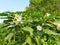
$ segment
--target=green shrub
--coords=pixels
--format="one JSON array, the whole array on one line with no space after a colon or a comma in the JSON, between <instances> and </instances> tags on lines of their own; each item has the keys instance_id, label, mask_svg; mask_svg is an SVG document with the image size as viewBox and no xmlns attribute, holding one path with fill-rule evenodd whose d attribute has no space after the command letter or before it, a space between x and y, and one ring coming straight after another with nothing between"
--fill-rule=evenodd
<instances>
[{"instance_id":1,"label":"green shrub","mask_svg":"<svg viewBox=\"0 0 60 45\"><path fill-rule=\"evenodd\" d=\"M43 13L41 12L3 12L5 13L0 13L0 16L2 16L2 15L7 17L5 19L7 20L4 20L2 24L0 24L0 45L60 45L60 39L59 41L60 35L60 21L59 23L60 19L60 16L55 13L51 14L47 13L43 15Z\"/></svg>"}]
</instances>

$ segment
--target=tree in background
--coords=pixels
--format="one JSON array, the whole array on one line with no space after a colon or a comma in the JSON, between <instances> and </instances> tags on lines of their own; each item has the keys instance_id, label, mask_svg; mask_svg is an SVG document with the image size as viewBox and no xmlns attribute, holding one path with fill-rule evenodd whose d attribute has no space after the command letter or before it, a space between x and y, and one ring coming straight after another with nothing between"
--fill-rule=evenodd
<instances>
[{"instance_id":1,"label":"tree in background","mask_svg":"<svg viewBox=\"0 0 60 45\"><path fill-rule=\"evenodd\" d=\"M60 0L30 0L30 3L28 8L27 6L27 10L32 11L38 11L46 13L47 11L48 13L59 12L60 11L59 2Z\"/></svg>"}]
</instances>

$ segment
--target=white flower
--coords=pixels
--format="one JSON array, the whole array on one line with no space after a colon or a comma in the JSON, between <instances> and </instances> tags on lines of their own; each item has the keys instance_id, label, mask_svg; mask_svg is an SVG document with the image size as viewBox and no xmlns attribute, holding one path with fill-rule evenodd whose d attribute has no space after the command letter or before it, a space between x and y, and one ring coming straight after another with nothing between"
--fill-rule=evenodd
<instances>
[{"instance_id":1,"label":"white flower","mask_svg":"<svg viewBox=\"0 0 60 45\"><path fill-rule=\"evenodd\" d=\"M52 14L46 13L47 16L50 16Z\"/></svg>"},{"instance_id":2,"label":"white flower","mask_svg":"<svg viewBox=\"0 0 60 45\"><path fill-rule=\"evenodd\" d=\"M42 28L39 24L37 27L37 30L41 31L42 29Z\"/></svg>"},{"instance_id":3,"label":"white flower","mask_svg":"<svg viewBox=\"0 0 60 45\"><path fill-rule=\"evenodd\" d=\"M15 21L21 21L22 20L22 16L20 16L16 14L14 18L15 19L17 20Z\"/></svg>"}]
</instances>

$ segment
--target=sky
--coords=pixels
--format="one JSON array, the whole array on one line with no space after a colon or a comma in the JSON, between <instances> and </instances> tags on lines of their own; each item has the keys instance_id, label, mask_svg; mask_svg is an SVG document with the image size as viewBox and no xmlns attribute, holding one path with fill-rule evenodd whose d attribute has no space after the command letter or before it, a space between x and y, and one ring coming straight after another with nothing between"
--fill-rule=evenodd
<instances>
[{"instance_id":1,"label":"sky","mask_svg":"<svg viewBox=\"0 0 60 45\"><path fill-rule=\"evenodd\" d=\"M23 11L26 6L29 6L29 0L0 0L0 12L11 11ZM0 23L3 22L4 19L1 20L0 18Z\"/></svg>"},{"instance_id":2,"label":"sky","mask_svg":"<svg viewBox=\"0 0 60 45\"><path fill-rule=\"evenodd\" d=\"M13 11L11 10L18 11L23 11L26 6L29 6L29 0L0 0L0 12L9 11Z\"/></svg>"}]
</instances>

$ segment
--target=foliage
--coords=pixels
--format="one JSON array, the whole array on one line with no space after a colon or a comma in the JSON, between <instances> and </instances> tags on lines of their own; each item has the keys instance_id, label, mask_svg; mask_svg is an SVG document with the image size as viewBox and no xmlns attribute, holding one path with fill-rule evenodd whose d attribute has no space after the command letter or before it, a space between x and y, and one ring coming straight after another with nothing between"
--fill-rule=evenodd
<instances>
[{"instance_id":1,"label":"foliage","mask_svg":"<svg viewBox=\"0 0 60 45\"><path fill-rule=\"evenodd\" d=\"M29 11L34 12L32 11L37 11L38 12L39 11L44 13L48 12L49 13L57 12L57 15L59 13L60 15L60 2L59 4L60 0L30 0L30 2L29 7L26 7L26 10Z\"/></svg>"},{"instance_id":2,"label":"foliage","mask_svg":"<svg viewBox=\"0 0 60 45\"><path fill-rule=\"evenodd\" d=\"M22 12L16 11L18 12L11 12L7 11L7 12L0 13L0 19L6 19L3 21L4 22L0 24L0 45L60 45L60 39L59 41L60 35L60 14L59 10L60 12L60 7L58 6L59 4L59 0L30 0L30 4L29 7L26 7L26 10Z\"/></svg>"},{"instance_id":3,"label":"foliage","mask_svg":"<svg viewBox=\"0 0 60 45\"><path fill-rule=\"evenodd\" d=\"M6 19L6 21L5 19L1 25L0 23L0 45L60 45L60 39L59 41L60 35L60 29L59 22L60 24L59 20L60 22L60 16L54 13L50 14L46 13L48 14L43 15L43 13L41 12L2 12L4 13L0 13L0 16L2 16L2 15L6 17L7 18L3 18ZM3 19L2 17L1 19ZM56 25L57 24L59 25Z\"/></svg>"}]
</instances>

